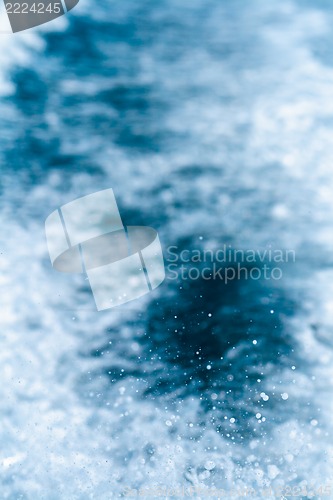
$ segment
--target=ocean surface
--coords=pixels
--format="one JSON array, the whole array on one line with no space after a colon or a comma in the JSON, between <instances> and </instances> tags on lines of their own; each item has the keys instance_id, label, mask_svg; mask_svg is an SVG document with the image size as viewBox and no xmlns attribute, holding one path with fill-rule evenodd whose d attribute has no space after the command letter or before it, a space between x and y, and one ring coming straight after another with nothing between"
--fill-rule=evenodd
<instances>
[{"instance_id":1,"label":"ocean surface","mask_svg":"<svg viewBox=\"0 0 333 500\"><path fill-rule=\"evenodd\" d=\"M0 497L6 499L109 499L142 493L141 497L183 498L180 488L194 488L196 497L212 499L212 489L224 489L228 499L237 491L252 488L252 498L272 498L279 487L292 498L332 498L333 492L333 364L333 9L329 1L198 0L82 1L70 15L18 35L0 35L0 217L0 346ZM125 224L153 226L159 233L167 265L171 246L180 250L231 248L260 251L267 249L293 249L297 259L284 265L282 279L186 280L169 277L156 291L125 306L97 313L89 285L82 275L62 275L51 268L44 233L44 220L56 208L79 197L107 188L113 188Z\"/></svg>"}]
</instances>

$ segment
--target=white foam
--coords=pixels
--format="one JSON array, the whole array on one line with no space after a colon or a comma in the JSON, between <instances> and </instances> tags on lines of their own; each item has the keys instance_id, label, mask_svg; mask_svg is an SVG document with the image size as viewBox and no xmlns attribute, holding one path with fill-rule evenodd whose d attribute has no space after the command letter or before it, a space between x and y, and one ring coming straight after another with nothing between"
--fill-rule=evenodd
<instances>
[{"instance_id":1,"label":"white foam","mask_svg":"<svg viewBox=\"0 0 333 500\"><path fill-rule=\"evenodd\" d=\"M9 20L9 18L6 11L5 4L2 0L0 3L0 36L6 34L10 34L12 33L12 29Z\"/></svg>"}]
</instances>

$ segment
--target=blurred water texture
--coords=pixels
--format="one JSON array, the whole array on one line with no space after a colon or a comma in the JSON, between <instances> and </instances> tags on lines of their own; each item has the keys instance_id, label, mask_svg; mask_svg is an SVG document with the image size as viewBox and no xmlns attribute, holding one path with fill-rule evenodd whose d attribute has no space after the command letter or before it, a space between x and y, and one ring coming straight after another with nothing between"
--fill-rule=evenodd
<instances>
[{"instance_id":1,"label":"blurred water texture","mask_svg":"<svg viewBox=\"0 0 333 500\"><path fill-rule=\"evenodd\" d=\"M332 468L332 346L333 304L332 300L333 74L332 66L333 16L329 1L240 1L188 0L82 2L71 15L20 36L2 36L0 83L2 117L0 121L1 215L0 262L1 306L1 438L0 469L2 498L106 498L120 495L128 488L189 485L211 488L328 485ZM225 244L244 249L285 248L296 250L296 263L287 267L280 282L241 280L226 285L219 281L166 281L159 289L127 307L98 313L94 310L90 288L81 276L62 276L51 269L44 234L44 220L57 207L86 194L113 187L125 225L149 225L158 230L163 247L218 248Z\"/></svg>"}]
</instances>

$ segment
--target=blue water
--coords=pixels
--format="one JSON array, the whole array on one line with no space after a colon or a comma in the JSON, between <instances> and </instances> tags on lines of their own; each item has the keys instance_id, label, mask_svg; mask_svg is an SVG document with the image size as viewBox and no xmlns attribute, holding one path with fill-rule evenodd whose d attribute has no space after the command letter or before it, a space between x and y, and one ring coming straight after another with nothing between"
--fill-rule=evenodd
<instances>
[{"instance_id":1,"label":"blue water","mask_svg":"<svg viewBox=\"0 0 333 500\"><path fill-rule=\"evenodd\" d=\"M0 72L0 164L1 168L0 315L1 444L0 457L1 499L107 499L123 495L129 488L190 487L226 489L253 487L257 499L263 487L303 487L305 491L330 485L333 454L332 432L333 214L333 71L332 67L333 15L329 2L237 0L91 2L83 0L70 16L14 37L1 35ZM125 225L149 225L158 230L165 253L172 244L180 249L221 248L224 244L243 249L287 248L296 251L296 262L285 266L282 280L190 281L168 279L155 292L124 307L96 313L88 284L82 276L62 275L51 269L44 234L44 220L54 209L79 196L113 187ZM330 498L331 493L316 493L315 498Z\"/></svg>"}]
</instances>

